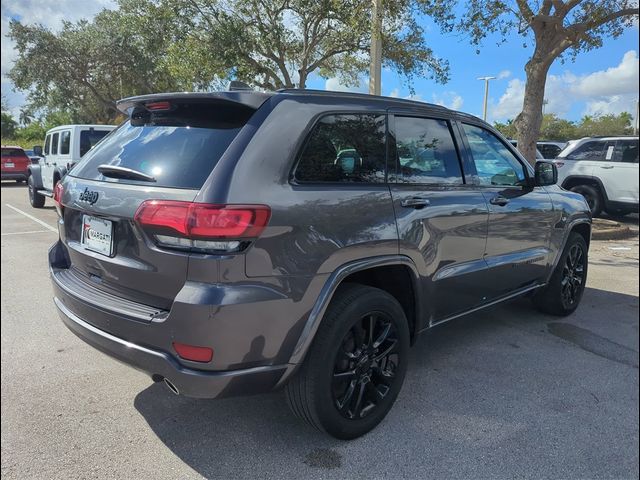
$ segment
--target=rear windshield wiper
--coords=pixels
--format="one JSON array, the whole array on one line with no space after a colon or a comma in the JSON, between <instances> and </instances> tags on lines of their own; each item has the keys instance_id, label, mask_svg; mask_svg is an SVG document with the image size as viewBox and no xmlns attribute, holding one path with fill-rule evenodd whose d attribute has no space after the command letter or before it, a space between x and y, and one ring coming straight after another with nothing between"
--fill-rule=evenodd
<instances>
[{"instance_id":1,"label":"rear windshield wiper","mask_svg":"<svg viewBox=\"0 0 640 480\"><path fill-rule=\"evenodd\" d=\"M151 182L156 182L155 177L136 170L124 167L103 164L98 166L97 169L100 173L107 177L128 179L135 180L139 180Z\"/></svg>"}]
</instances>

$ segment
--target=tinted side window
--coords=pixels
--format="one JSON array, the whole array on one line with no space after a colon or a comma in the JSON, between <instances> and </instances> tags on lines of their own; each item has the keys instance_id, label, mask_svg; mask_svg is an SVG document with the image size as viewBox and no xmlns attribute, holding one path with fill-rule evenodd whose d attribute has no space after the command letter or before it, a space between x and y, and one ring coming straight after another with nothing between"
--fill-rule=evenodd
<instances>
[{"instance_id":1,"label":"tinted side window","mask_svg":"<svg viewBox=\"0 0 640 480\"><path fill-rule=\"evenodd\" d=\"M590 160L595 161L599 160L603 157L603 153L605 145L605 141L591 141L585 143L577 148L566 157L567 159L572 160Z\"/></svg>"},{"instance_id":2,"label":"tinted side window","mask_svg":"<svg viewBox=\"0 0 640 480\"><path fill-rule=\"evenodd\" d=\"M70 150L70 136L71 132L67 130L60 133L60 154L63 155L69 154Z\"/></svg>"},{"instance_id":3,"label":"tinted side window","mask_svg":"<svg viewBox=\"0 0 640 480\"><path fill-rule=\"evenodd\" d=\"M110 132L103 130L96 130L92 129L90 130L82 130L80 134L80 156L83 156L95 145Z\"/></svg>"},{"instance_id":4,"label":"tinted side window","mask_svg":"<svg viewBox=\"0 0 640 480\"><path fill-rule=\"evenodd\" d=\"M46 135L44 150L44 154L49 154L50 152L50 145L51 135Z\"/></svg>"},{"instance_id":5,"label":"tinted side window","mask_svg":"<svg viewBox=\"0 0 640 480\"><path fill-rule=\"evenodd\" d=\"M614 156L614 160L618 162L629 163L639 163L639 140L619 140L616 145L615 150Z\"/></svg>"},{"instance_id":6,"label":"tinted side window","mask_svg":"<svg viewBox=\"0 0 640 480\"><path fill-rule=\"evenodd\" d=\"M51 154L55 155L56 154L58 153L59 133L55 133L52 135L51 148Z\"/></svg>"},{"instance_id":7,"label":"tinted side window","mask_svg":"<svg viewBox=\"0 0 640 480\"><path fill-rule=\"evenodd\" d=\"M459 159L449 126L448 121L411 117L395 117L396 149L396 159L398 170L398 182L405 183L436 184L460 184L464 183Z\"/></svg>"},{"instance_id":8,"label":"tinted side window","mask_svg":"<svg viewBox=\"0 0 640 480\"><path fill-rule=\"evenodd\" d=\"M539 151L541 152L543 157L547 159L553 159L557 157L561 150L560 146L549 144L543 144L538 146Z\"/></svg>"},{"instance_id":9,"label":"tinted side window","mask_svg":"<svg viewBox=\"0 0 640 480\"><path fill-rule=\"evenodd\" d=\"M384 115L358 114L337 114L323 117L314 128L304 147L294 174L296 180L302 182L356 182L383 183L385 179L385 150L386 120Z\"/></svg>"},{"instance_id":10,"label":"tinted side window","mask_svg":"<svg viewBox=\"0 0 640 480\"><path fill-rule=\"evenodd\" d=\"M496 136L490 132L479 127L463 124L463 128L466 135L481 185L517 186L522 185L526 178L524 167L520 162Z\"/></svg>"}]
</instances>

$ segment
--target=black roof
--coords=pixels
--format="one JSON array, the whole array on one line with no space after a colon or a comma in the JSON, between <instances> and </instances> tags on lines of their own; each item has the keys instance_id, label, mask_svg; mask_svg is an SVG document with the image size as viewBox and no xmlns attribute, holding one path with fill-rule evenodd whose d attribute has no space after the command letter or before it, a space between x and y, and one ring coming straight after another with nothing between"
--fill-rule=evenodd
<instances>
[{"instance_id":1,"label":"black roof","mask_svg":"<svg viewBox=\"0 0 640 480\"><path fill-rule=\"evenodd\" d=\"M306 89L282 89L275 92L260 92L247 90L237 91L203 92L177 92L150 94L125 98L117 102L117 109L126 114L133 105L163 100L190 100L216 102L228 102L240 104L256 110L270 97L283 95L290 96L313 96L351 100L358 100L375 103L380 103L386 106L409 107L427 107L431 109L440 110L449 112L450 110L444 106L407 99L372 95L361 93Z\"/></svg>"}]
</instances>

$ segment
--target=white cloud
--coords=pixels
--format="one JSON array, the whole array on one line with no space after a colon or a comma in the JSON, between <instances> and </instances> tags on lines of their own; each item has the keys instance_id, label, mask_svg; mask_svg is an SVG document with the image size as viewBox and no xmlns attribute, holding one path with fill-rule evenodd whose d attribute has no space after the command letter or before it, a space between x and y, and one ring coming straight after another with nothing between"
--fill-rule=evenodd
<instances>
[{"instance_id":1,"label":"white cloud","mask_svg":"<svg viewBox=\"0 0 640 480\"><path fill-rule=\"evenodd\" d=\"M368 82L365 82L365 80L361 79L358 86L349 86L343 85L337 77L330 77L325 82L325 90L344 92L368 93Z\"/></svg>"},{"instance_id":2,"label":"white cloud","mask_svg":"<svg viewBox=\"0 0 640 480\"><path fill-rule=\"evenodd\" d=\"M572 89L577 95L586 97L597 96L610 96L638 92L639 70L638 54L634 51L629 51L624 55L620 64L603 71L598 71L578 79Z\"/></svg>"},{"instance_id":3,"label":"white cloud","mask_svg":"<svg viewBox=\"0 0 640 480\"><path fill-rule=\"evenodd\" d=\"M447 91L439 95L434 93L432 96L433 100L433 103L455 110L460 110L464 102L463 97L453 91Z\"/></svg>"},{"instance_id":4,"label":"white cloud","mask_svg":"<svg viewBox=\"0 0 640 480\"><path fill-rule=\"evenodd\" d=\"M500 80L508 78L512 75L512 72L509 70L503 70L499 72L497 76L497 79Z\"/></svg>"},{"instance_id":5,"label":"white cloud","mask_svg":"<svg viewBox=\"0 0 640 480\"><path fill-rule=\"evenodd\" d=\"M399 90L398 88L394 88L389 94L388 96L394 98L398 98L399 96Z\"/></svg>"},{"instance_id":6,"label":"white cloud","mask_svg":"<svg viewBox=\"0 0 640 480\"><path fill-rule=\"evenodd\" d=\"M555 113L560 116L567 114L575 102L585 102L585 108L582 114L597 114L620 113L625 111L633 113L638 92L639 65L637 52L629 51L623 57L618 65L607 69L580 76L567 72L560 75L548 75L545 89L545 113ZM518 78L510 80L505 92L496 103L492 100L490 110L490 118L494 120L501 120L513 118L521 111L524 95L525 81Z\"/></svg>"}]
</instances>

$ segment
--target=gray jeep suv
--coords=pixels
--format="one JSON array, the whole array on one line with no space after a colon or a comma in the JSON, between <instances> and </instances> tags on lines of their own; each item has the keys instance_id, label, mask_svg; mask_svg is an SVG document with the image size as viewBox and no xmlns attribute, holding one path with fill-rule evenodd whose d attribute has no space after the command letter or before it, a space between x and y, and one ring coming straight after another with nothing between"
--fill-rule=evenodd
<instances>
[{"instance_id":1,"label":"gray jeep suv","mask_svg":"<svg viewBox=\"0 0 640 480\"><path fill-rule=\"evenodd\" d=\"M65 325L85 342L167 384L173 392L193 397L218 397L265 392L284 387L293 412L317 428L339 438L354 438L374 428L385 416L399 393L407 367L408 349L420 333L443 322L526 293L543 312L564 316L576 310L585 286L591 217L583 196L555 187L555 165L540 161L533 170L503 136L477 118L430 104L356 94L288 90L271 93L241 91L200 94L156 94L124 99L117 106L129 118L76 164L55 190L60 239L48 253L56 306Z\"/></svg>"}]
</instances>

